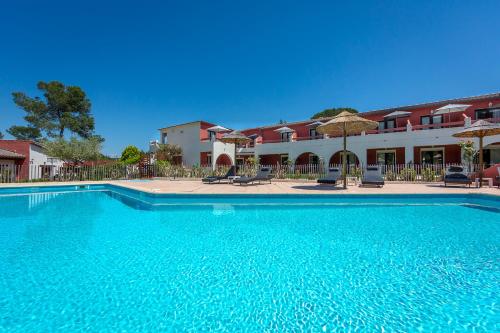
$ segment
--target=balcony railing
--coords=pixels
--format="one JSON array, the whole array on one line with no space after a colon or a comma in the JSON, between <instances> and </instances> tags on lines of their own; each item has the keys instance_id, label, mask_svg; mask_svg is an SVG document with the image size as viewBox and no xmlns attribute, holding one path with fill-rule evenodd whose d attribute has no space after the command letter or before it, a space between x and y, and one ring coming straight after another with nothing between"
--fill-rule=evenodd
<instances>
[{"instance_id":1,"label":"balcony railing","mask_svg":"<svg viewBox=\"0 0 500 333\"><path fill-rule=\"evenodd\" d=\"M413 125L412 128L414 130L424 130L437 129L446 128L457 127L461 127L465 126L465 121L455 121L457 122L439 123L434 124L418 125Z\"/></svg>"},{"instance_id":2,"label":"balcony railing","mask_svg":"<svg viewBox=\"0 0 500 333\"><path fill-rule=\"evenodd\" d=\"M398 127L394 128L382 129L371 130L366 132L366 134L383 134L388 133L403 132L407 131L407 127Z\"/></svg>"},{"instance_id":3,"label":"balcony railing","mask_svg":"<svg viewBox=\"0 0 500 333\"><path fill-rule=\"evenodd\" d=\"M465 120L450 122L443 123L420 125L412 125L410 129L414 131L423 130L427 130L448 128L461 127L465 127ZM288 140L288 141L280 139L268 140L270 139L263 139L261 144L280 143L301 141L320 140L325 139L322 135L298 137ZM379 129L367 131L366 132L367 135L371 135L393 133L399 133L408 131L408 129L405 125L404 127L400 127L387 129ZM489 118L483 120L493 123L500 123L500 118ZM253 142L248 144L248 146L237 146L240 148L250 148L256 146ZM330 135L329 138L336 138L341 137L340 133L339 135ZM208 139L202 139L201 142L206 142L211 141ZM357 136L361 135L360 133L349 136ZM472 123L478 120L472 120Z\"/></svg>"}]
</instances>

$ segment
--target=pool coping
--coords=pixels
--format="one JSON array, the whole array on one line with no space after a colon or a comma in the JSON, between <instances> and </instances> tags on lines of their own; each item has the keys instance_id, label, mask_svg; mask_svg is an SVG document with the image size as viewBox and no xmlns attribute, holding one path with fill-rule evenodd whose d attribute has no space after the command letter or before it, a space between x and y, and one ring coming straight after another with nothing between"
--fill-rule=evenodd
<instances>
[{"instance_id":1,"label":"pool coping","mask_svg":"<svg viewBox=\"0 0 500 333\"><path fill-rule=\"evenodd\" d=\"M151 197L164 198L187 197L198 198L204 198L217 197L224 198L239 197L243 198L260 197L296 197L304 198L311 197L316 198L324 196L331 197L344 197L348 198L359 197L429 197L435 196L440 197L448 196L452 197L467 196L475 197L480 196L488 197L496 199L500 197L500 191L491 193L477 192L466 191L469 188L463 188L464 191L443 193L436 191L431 193L427 192L423 193L416 192L412 193L353 193L341 192L327 193L323 192L313 193L209 193L159 192L131 186L125 186L128 184L105 181L92 181L84 182L46 183L41 184L33 183L16 183L15 186L4 186L8 184L0 184L0 196L3 190L11 190L31 188L34 190L38 188L65 188L78 187L83 188L89 186L104 186L115 187ZM109 188L95 189L96 190L110 190ZM21 192L21 194L30 192Z\"/></svg>"},{"instance_id":2,"label":"pool coping","mask_svg":"<svg viewBox=\"0 0 500 333\"><path fill-rule=\"evenodd\" d=\"M495 197L500 197L500 191L495 188L488 188L446 187L435 185L435 188L429 188L429 184L407 184L404 191L397 190L398 186L401 190L401 184L394 184L388 183L383 189L363 188L354 188L354 186L350 186L347 191L339 188L312 186L314 183L308 183L317 191L311 192L295 191L293 185L299 186L303 186L304 182L293 183L287 182L286 185L273 183L278 187L269 188L270 184L264 184L251 188L230 185L229 189L227 185L209 184L203 184L192 181L180 181L181 182L195 188L182 190L169 188L168 191L153 188L149 188L143 184L160 184L163 186L174 187L179 181L170 181L162 180L142 183L120 180L116 181L90 181L27 183L6 183L0 184L0 193L2 189L31 188L73 186L106 185L116 186L125 189L137 191L137 192L163 196L168 195L202 197L219 196L223 197L230 196L314 196L363 196L380 195L382 196L423 194L432 195L448 195L457 194L461 195L470 194L474 195L481 194L487 195ZM413 189L410 193L408 190L408 185ZM217 191L224 187L223 192ZM212 191L208 193L203 192L208 190ZM216 192L211 190L216 188ZM392 186L396 188L389 188Z\"/></svg>"}]
</instances>

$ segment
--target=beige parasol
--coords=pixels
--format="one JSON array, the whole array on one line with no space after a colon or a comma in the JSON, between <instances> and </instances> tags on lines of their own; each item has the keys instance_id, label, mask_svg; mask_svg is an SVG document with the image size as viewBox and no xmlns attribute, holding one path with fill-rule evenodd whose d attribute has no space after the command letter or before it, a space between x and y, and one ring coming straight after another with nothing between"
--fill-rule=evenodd
<instances>
[{"instance_id":1,"label":"beige parasol","mask_svg":"<svg viewBox=\"0 0 500 333\"><path fill-rule=\"evenodd\" d=\"M238 131L235 131L225 134L219 139L221 142L234 144L234 163L235 173L236 171L236 157L237 145L249 142L251 139L242 133Z\"/></svg>"},{"instance_id":2,"label":"beige parasol","mask_svg":"<svg viewBox=\"0 0 500 333\"><path fill-rule=\"evenodd\" d=\"M342 171L343 185L345 189L347 185L346 177L347 175L346 165L347 143L347 136L350 135L359 133L368 130L378 128L378 123L361 117L353 113L345 111L337 115L327 122L317 127L317 131L322 134L327 134L331 135L342 134L343 138L343 153L342 164L343 164Z\"/></svg>"},{"instance_id":3,"label":"beige parasol","mask_svg":"<svg viewBox=\"0 0 500 333\"><path fill-rule=\"evenodd\" d=\"M487 136L500 135L500 126L491 123L485 120L479 120L475 122L475 123L461 131L453 134L454 137L465 138L479 138L479 170L480 186L482 186L483 168L483 138Z\"/></svg>"}]
</instances>

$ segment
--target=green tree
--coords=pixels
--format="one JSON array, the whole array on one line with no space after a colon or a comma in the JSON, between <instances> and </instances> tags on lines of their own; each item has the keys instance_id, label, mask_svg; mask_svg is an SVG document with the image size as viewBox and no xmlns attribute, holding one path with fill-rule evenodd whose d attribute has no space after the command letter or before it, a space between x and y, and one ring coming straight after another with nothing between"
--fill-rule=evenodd
<instances>
[{"instance_id":1,"label":"green tree","mask_svg":"<svg viewBox=\"0 0 500 333\"><path fill-rule=\"evenodd\" d=\"M169 164L174 164L175 160L175 158L182 155L182 150L179 145L167 144L160 144L158 149L155 154L156 154L156 159L160 161L165 161L171 163Z\"/></svg>"},{"instance_id":2,"label":"green tree","mask_svg":"<svg viewBox=\"0 0 500 333\"><path fill-rule=\"evenodd\" d=\"M14 103L25 111L26 115L24 118L29 126L14 126L9 129L9 133L13 132L22 137L28 137L35 138L36 130L52 138L56 137L63 138L66 131L67 130L83 138L88 138L93 135L94 127L94 119L90 111L91 104L85 93L80 87L74 86L66 86L62 83L57 81L45 82L41 81L37 83L37 88L43 92L44 100L39 97L30 97L21 92L14 92L13 97Z\"/></svg>"},{"instance_id":3,"label":"green tree","mask_svg":"<svg viewBox=\"0 0 500 333\"><path fill-rule=\"evenodd\" d=\"M12 126L6 131L18 140L25 140L38 141L41 139L42 135L41 131L37 128L30 126Z\"/></svg>"},{"instance_id":4,"label":"green tree","mask_svg":"<svg viewBox=\"0 0 500 333\"><path fill-rule=\"evenodd\" d=\"M311 119L315 119L327 117L333 117L339 114L344 111L346 111L352 113L357 113L359 112L355 109L347 107L339 107L341 108L336 108L326 109L313 115Z\"/></svg>"},{"instance_id":5,"label":"green tree","mask_svg":"<svg viewBox=\"0 0 500 333\"><path fill-rule=\"evenodd\" d=\"M120 161L125 164L134 164L138 163L141 159L143 155L139 149L136 147L131 145L126 147L123 151L121 155Z\"/></svg>"},{"instance_id":6,"label":"green tree","mask_svg":"<svg viewBox=\"0 0 500 333\"><path fill-rule=\"evenodd\" d=\"M80 139L73 137L67 141L63 138L58 138L52 141L44 141L43 145L46 151L49 156L58 158L68 163L78 164L87 161L93 161L98 160L101 156L102 142L96 138Z\"/></svg>"},{"instance_id":7,"label":"green tree","mask_svg":"<svg viewBox=\"0 0 500 333\"><path fill-rule=\"evenodd\" d=\"M3 133L0 131L0 139L3 139L4 137Z\"/></svg>"}]
</instances>

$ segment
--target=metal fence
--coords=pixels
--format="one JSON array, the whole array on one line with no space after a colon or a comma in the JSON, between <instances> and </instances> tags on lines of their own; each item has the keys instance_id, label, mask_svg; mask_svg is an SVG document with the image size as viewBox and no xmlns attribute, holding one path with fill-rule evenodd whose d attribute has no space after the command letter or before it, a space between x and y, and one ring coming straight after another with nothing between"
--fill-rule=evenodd
<instances>
[{"instance_id":1,"label":"metal fence","mask_svg":"<svg viewBox=\"0 0 500 333\"><path fill-rule=\"evenodd\" d=\"M447 168L450 166L463 166L466 173L476 173L479 169L479 165L439 164L402 164L398 165L348 165L346 170L347 172L347 177L352 178L361 179L364 171L366 167L377 166L381 168L382 175L386 181L403 182L415 183L418 182L437 182L442 181ZM328 168L338 168L342 170L342 164L332 164L327 167L320 164L307 164L303 165L266 165L262 167L270 167L273 171L273 175L278 179L316 179L326 175ZM239 173L246 174L254 174L259 167L253 167L249 173L245 167Z\"/></svg>"},{"instance_id":2,"label":"metal fence","mask_svg":"<svg viewBox=\"0 0 500 333\"><path fill-rule=\"evenodd\" d=\"M14 165L0 165L0 183L20 182L83 181L116 180L125 179L158 178L174 179L181 178L201 178L213 175L224 175L228 170L230 166L219 166L214 169L209 165L187 167L178 165L160 165L156 164L127 166L119 164L112 164L108 165L84 166L64 166L30 165L26 167ZM448 165L436 164L403 164L401 165L381 165L381 171L386 181L405 182L434 182L441 181ZM250 165L238 165L238 175L255 175L260 167L270 167L275 179L307 179L312 180L324 176L329 168L336 167L342 169L342 165L330 165L326 167L321 164L289 165ZM362 177L365 166L359 165L347 165L347 177L359 179ZM478 165L463 166L470 172L478 171Z\"/></svg>"}]
</instances>

